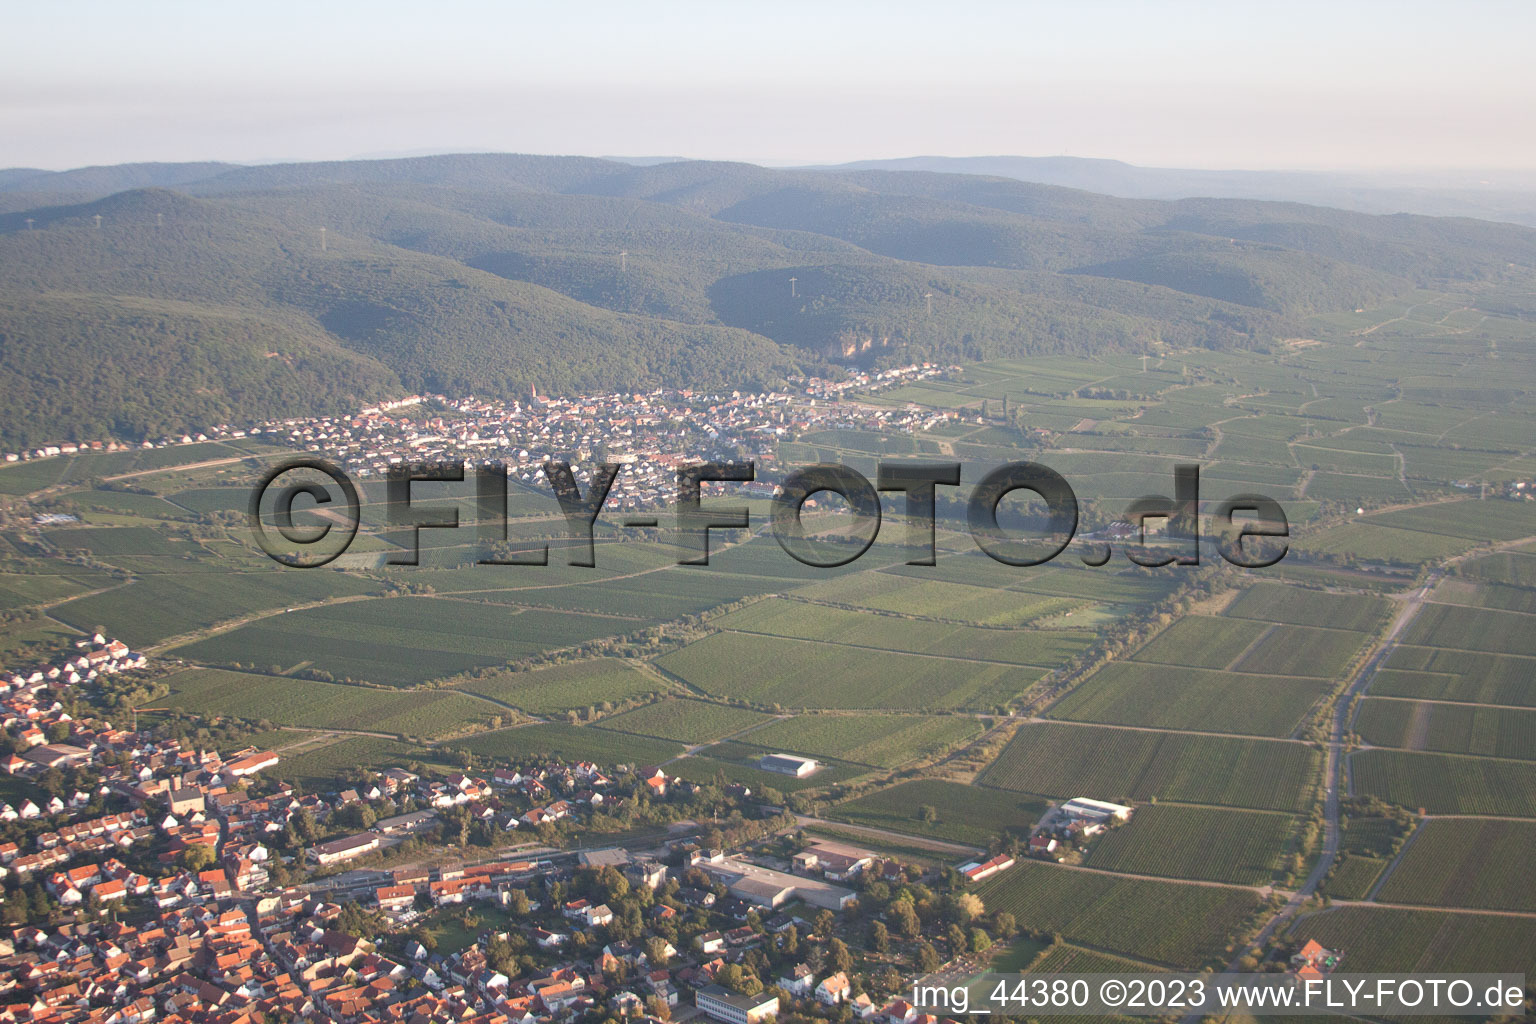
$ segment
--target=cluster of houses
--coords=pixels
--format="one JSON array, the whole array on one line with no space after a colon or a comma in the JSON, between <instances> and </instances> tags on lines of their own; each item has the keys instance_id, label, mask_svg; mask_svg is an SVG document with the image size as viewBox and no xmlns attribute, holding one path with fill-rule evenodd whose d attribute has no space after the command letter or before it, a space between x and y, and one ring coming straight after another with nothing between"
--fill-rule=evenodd
<instances>
[{"instance_id":1,"label":"cluster of houses","mask_svg":"<svg viewBox=\"0 0 1536 1024\"><path fill-rule=\"evenodd\" d=\"M509 982L504 976L485 972L484 955L477 946L441 957L411 942L405 948L411 970L434 990L456 981L494 1000L503 988L518 1001L512 1004L537 1020L605 1006L617 1012L640 1013L650 1000L659 999L669 1007L679 1006L679 994L691 993L694 1004L709 1018L734 1024L763 1020L780 1012L779 995L770 988L759 995L742 995L719 984L722 970L791 925L811 927L804 919L786 914L768 917L758 930L744 923L757 905L732 895L718 901L710 891L683 886L674 891L676 901L741 923L699 933L685 952L663 941L658 949L664 960L652 963L639 943L607 941L590 961L561 958L540 977L526 982ZM511 892L538 894L571 882L573 869L544 860L499 860L474 866L399 869L373 893L377 906L399 925L411 922L425 903L436 907L474 901L506 907ZM831 1007L847 1004L858 1019L909 1024L930 1020L902 1001L879 1005L866 994L854 994L848 975L835 971L819 975L804 962L767 981L792 997ZM580 896L549 906L529 900L530 916L517 926L540 951L559 958L570 948L575 932L599 929L613 921L615 912L603 902ZM634 886L661 889L670 870L658 861L614 849L580 854L580 867L614 867ZM733 862L719 852L695 848L695 839L679 839L667 844L681 853L685 868L722 869ZM678 915L673 906L657 901L649 912L656 919ZM883 867L874 859L871 870Z\"/></svg>"},{"instance_id":2,"label":"cluster of houses","mask_svg":"<svg viewBox=\"0 0 1536 1024\"><path fill-rule=\"evenodd\" d=\"M0 694L35 693L50 686L59 687L95 681L98 677L145 667L147 660L145 655L132 651L121 641L97 634L74 642L73 651L48 664L5 674L0 680Z\"/></svg>"},{"instance_id":3,"label":"cluster of houses","mask_svg":"<svg viewBox=\"0 0 1536 1024\"><path fill-rule=\"evenodd\" d=\"M91 451L113 451L254 437L270 443L292 445L333 458L355 477L377 476L402 463L459 459L471 464L498 461L507 464L510 474L528 484L545 487L540 468L547 459L568 459L584 464L598 456L625 466L612 488L606 507L625 509L663 505L674 499L678 465L746 451L764 467L773 464L773 447L786 437L827 429L858 429L900 433L931 429L957 417L957 413L927 409L866 406L827 401L851 393L868 393L939 375L950 368L924 363L879 371L854 370L837 382L816 378L795 379L787 391L708 393L674 390L553 397L533 393L529 401L498 401L421 394L363 409L354 415L288 419L239 428L225 425L133 445L113 441L51 445L3 456L11 462ZM746 493L772 494L773 485L763 480L743 486ZM430 401L439 413L424 417L419 407ZM577 469L584 483L588 471Z\"/></svg>"},{"instance_id":4,"label":"cluster of houses","mask_svg":"<svg viewBox=\"0 0 1536 1024\"><path fill-rule=\"evenodd\" d=\"M349 788L335 797L337 806L409 796L428 809L393 816L377 821L368 831L311 846L308 856L320 866L330 866L378 852L396 840L430 827L438 821L435 811L456 807L471 807L473 818L504 831L537 827L619 804L626 798L611 793L613 782L593 761L570 763L550 761L526 769L497 768L488 779L457 772L444 779L427 779L399 767L381 771L378 782L361 792ZM640 783L655 790L654 775ZM665 774L651 769L664 781Z\"/></svg>"},{"instance_id":5,"label":"cluster of houses","mask_svg":"<svg viewBox=\"0 0 1536 1024\"><path fill-rule=\"evenodd\" d=\"M1035 858L1061 861L1072 847L1081 848L1117 824L1128 821L1134 811L1131 807L1088 798L1079 797L1064 802L1048 811L1037 824L1028 841L1028 853Z\"/></svg>"},{"instance_id":6,"label":"cluster of houses","mask_svg":"<svg viewBox=\"0 0 1536 1024\"><path fill-rule=\"evenodd\" d=\"M20 927L0 943L0 1015L9 1020L102 1024L190 1021L224 1024L307 1018L349 1024L454 1020L471 1024L554 1021L593 1009L642 1017L657 999L673 1008L686 995L711 1019L741 1024L778 1013L777 996L744 996L723 985L723 972L790 924L811 925L778 909L790 899L835 910L847 905L854 891L837 885L873 873L898 882L904 866L843 844L816 842L793 860L794 875L748 863L682 839L673 844L685 871L696 866L714 881L669 886L676 899L654 902L648 914L657 922L700 910L725 923L695 935L683 952L664 944L665 963L650 963L633 942L590 943L615 921L615 909L600 899L550 895L574 870L541 858L505 859L463 867L399 868L364 890L399 933L425 913L474 901L505 910L536 891L524 932L544 964L539 977L508 978L487 961L489 933L463 950L439 956L407 941L391 955L342 928L345 905L322 897L324 881L296 889L273 884L275 865L303 817L323 835L336 835L340 812L357 803L389 809L364 832L310 845L310 859L327 866L371 854L433 827L454 807L500 829L528 828L635 798L593 762L544 762L499 768L486 778L457 772L438 779L391 767L340 793L302 795L269 777L250 783L281 762L273 752L249 749L227 756L68 715L60 696L97 673L143 667L144 660L121 644L97 635L55 664L5 676L0 711L17 752L4 768L33 783L53 769L91 768L89 790L6 808L0 819L21 823L0 846L0 877L39 888L68 913L62 925ZM837 971L817 978L803 965L778 981L793 998L849 1007L861 1019L913 1024L928 1020L902 1002L879 1007ZM618 869L634 888L667 886L670 870L658 860L612 849L581 854L582 867ZM657 799L692 784L654 768L637 771L636 789ZM753 911L767 919L757 928L747 926Z\"/></svg>"},{"instance_id":7,"label":"cluster of houses","mask_svg":"<svg viewBox=\"0 0 1536 1024\"><path fill-rule=\"evenodd\" d=\"M597 1010L645 1021L660 1003L669 1015L686 992L706 1017L729 1024L754 1024L780 1013L778 991L743 996L718 983L728 957L707 949L719 938L710 936L687 958L666 944L657 963L632 942L611 941L533 972L533 976L512 978L491 963L481 942L442 956L411 940L392 953L346 929L343 905L292 891L236 899L226 895L121 921L80 921L55 927L20 927L0 943L0 990L6 1019L64 1024L148 1024L154 1022L241 1024L279 1020L311 1020L347 1024L453 1021L463 1024L542 1024ZM836 971L820 976L802 962L773 981L790 996L832 1007L847 1004L858 1019L885 1024L937 1024L901 999L882 1005L854 992L847 975ZM560 912L575 923L602 917L598 909L574 900Z\"/></svg>"}]
</instances>

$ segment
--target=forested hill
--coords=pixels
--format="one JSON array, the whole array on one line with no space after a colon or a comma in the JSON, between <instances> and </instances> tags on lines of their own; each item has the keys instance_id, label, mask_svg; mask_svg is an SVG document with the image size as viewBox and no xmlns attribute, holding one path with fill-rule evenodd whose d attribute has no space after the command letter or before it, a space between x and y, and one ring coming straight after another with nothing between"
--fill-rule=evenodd
<instances>
[{"instance_id":1,"label":"forested hill","mask_svg":"<svg viewBox=\"0 0 1536 1024\"><path fill-rule=\"evenodd\" d=\"M1250 349L1293 334L1305 315L1364 306L1421 287L1479 290L1504 283L1528 288L1536 257L1536 231L1482 221L1357 214L1317 207L1238 200L1132 201L1002 178L936 173L779 171L741 164L678 162L643 167L589 158L468 155L412 159L235 167L218 164L128 165L68 172L0 171L0 386L8 399L0 430L5 447L113 434L133 438L238 419L345 408L366 399L420 389L502 395L654 385L763 385L803 370L834 372L839 364L1187 346Z\"/></svg>"}]
</instances>

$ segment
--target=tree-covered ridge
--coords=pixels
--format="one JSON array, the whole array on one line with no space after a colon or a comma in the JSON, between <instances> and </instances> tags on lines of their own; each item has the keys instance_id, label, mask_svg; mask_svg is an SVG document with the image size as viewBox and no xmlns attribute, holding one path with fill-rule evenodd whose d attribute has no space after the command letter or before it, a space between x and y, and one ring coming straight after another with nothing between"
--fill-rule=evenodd
<instances>
[{"instance_id":1,"label":"tree-covered ridge","mask_svg":"<svg viewBox=\"0 0 1536 1024\"><path fill-rule=\"evenodd\" d=\"M1530 291L1536 231L1478 221L1358 214L1307 206L1237 200L1129 201L1009 179L934 173L780 171L740 164L681 162L644 167L587 158L473 155L232 168L225 165L128 165L59 174L1 173L0 256L0 374L10 399L0 433L6 447L109 433L132 438L235 419L335 407L405 390L429 389L496 396L665 384L705 387L768 383L798 371L834 372L837 363L975 359L1166 346L1255 347L1292 334L1303 316L1366 306L1419 286ZM109 194L84 201L25 200L29 180L44 189Z\"/></svg>"}]
</instances>

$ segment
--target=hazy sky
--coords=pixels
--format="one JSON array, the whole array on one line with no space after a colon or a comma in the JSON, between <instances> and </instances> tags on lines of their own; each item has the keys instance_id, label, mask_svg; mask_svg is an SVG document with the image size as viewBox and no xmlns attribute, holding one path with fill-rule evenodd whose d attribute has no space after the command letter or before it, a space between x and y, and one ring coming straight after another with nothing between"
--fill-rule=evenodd
<instances>
[{"instance_id":1,"label":"hazy sky","mask_svg":"<svg viewBox=\"0 0 1536 1024\"><path fill-rule=\"evenodd\" d=\"M128 3L123 2L7 3L0 77L0 166L64 167L143 160L315 159L447 150L690 156L788 163L903 156L1004 154L1098 156L1162 166L1281 168L1536 168L1536 68L1529 51L1536 34L1536 4L1521 2L1250 2L868 3L456 2Z\"/></svg>"}]
</instances>

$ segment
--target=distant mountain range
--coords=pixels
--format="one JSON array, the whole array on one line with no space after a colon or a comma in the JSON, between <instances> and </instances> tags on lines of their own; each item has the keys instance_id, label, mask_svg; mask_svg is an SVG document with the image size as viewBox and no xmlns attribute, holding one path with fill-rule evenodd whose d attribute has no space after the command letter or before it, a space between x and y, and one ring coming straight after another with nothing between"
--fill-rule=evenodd
<instances>
[{"instance_id":1,"label":"distant mountain range","mask_svg":"<svg viewBox=\"0 0 1536 1024\"><path fill-rule=\"evenodd\" d=\"M1365 173L1183 169L1142 167L1114 160L1067 157L994 156L957 158L929 157L866 161L816 169L918 171L996 176L1074 188L1125 198L1177 199L1206 197L1298 202L1369 213L1410 213L1435 216L1473 217L1536 226L1536 171L1397 172Z\"/></svg>"},{"instance_id":2,"label":"distant mountain range","mask_svg":"<svg viewBox=\"0 0 1536 1024\"><path fill-rule=\"evenodd\" d=\"M1230 350L1266 346L1313 313L1351 309L1420 287L1531 291L1536 231L1507 224L1410 216L1375 216L1313 206L1234 199L1131 200L1000 176L847 168L821 172L693 161L646 164L584 158L486 154L240 167L224 164L136 164L58 172L0 171L0 385L8 399L0 430L6 446L69 438L138 437L238 419L342 409L368 398L422 389L501 396L670 384L705 388L769 383L800 371L832 372L848 361L956 360L1197 345Z\"/></svg>"}]
</instances>

